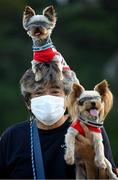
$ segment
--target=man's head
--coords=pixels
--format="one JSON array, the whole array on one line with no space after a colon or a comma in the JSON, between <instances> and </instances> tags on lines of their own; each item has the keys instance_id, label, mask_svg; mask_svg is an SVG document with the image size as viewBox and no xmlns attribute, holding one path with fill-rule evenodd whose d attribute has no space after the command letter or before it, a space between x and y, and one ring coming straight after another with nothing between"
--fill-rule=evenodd
<instances>
[{"instance_id":1,"label":"man's head","mask_svg":"<svg viewBox=\"0 0 118 180\"><path fill-rule=\"evenodd\" d=\"M48 64L44 63L43 65L42 63L42 71L45 70L45 65L46 67L48 66L46 75L39 81L35 81L35 76L31 69L28 69L22 77L20 81L21 91L28 109L29 109L36 118L40 123L49 127L50 125L50 127L55 124L55 125L60 122L63 122L65 116L64 115L66 108L65 100L65 96L70 92L72 83L78 81L74 72L72 70L72 77L71 81L66 77L62 80L58 79L57 72L58 68L56 64Z\"/></svg>"},{"instance_id":2,"label":"man's head","mask_svg":"<svg viewBox=\"0 0 118 180\"><path fill-rule=\"evenodd\" d=\"M21 93L23 96L28 108L30 107L30 99L36 94L40 91L40 94L46 93L50 93L48 91L48 89L53 89L56 93L56 90L58 94L58 91L62 92L63 90L63 94L68 95L69 91L70 92L73 82L77 82L78 81L74 72L72 70L72 76L71 74L72 79L71 80L66 77L62 80L58 79L57 73L58 69L57 65L52 63L50 64L42 63L42 72L46 70L47 70L46 76L42 76L44 77L39 81L35 81L35 76L31 69L29 69L25 72L20 81L21 91ZM56 95L53 93L52 91L52 95ZM45 92L46 91L48 92Z\"/></svg>"}]
</instances>

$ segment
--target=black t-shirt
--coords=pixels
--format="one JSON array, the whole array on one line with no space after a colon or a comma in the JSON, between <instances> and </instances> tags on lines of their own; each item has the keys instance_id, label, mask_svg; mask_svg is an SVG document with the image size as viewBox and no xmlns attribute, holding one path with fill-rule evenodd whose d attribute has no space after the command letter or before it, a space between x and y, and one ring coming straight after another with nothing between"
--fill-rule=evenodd
<instances>
[{"instance_id":1,"label":"black t-shirt","mask_svg":"<svg viewBox=\"0 0 118 180\"><path fill-rule=\"evenodd\" d=\"M10 179L8 178L15 179L32 179L33 177L32 166L31 162L30 135L30 123L27 121L20 124L11 127L5 131L1 137L0 142L0 179L3 178ZM64 156L65 146L64 141L65 135L70 124L70 122L66 121L63 125L55 129L51 130L39 130L43 159L46 179L75 179L75 168L73 164L73 166L65 164ZM114 171L115 173L115 166L113 160L110 146L109 141L104 129L102 131L103 137L103 141L105 148L105 154L111 163Z\"/></svg>"}]
</instances>

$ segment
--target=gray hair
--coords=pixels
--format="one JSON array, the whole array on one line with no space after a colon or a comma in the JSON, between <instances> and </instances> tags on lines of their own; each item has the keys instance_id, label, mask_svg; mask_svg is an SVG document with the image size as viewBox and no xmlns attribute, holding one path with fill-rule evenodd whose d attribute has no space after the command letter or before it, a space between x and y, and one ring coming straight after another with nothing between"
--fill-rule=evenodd
<instances>
[{"instance_id":1,"label":"gray hair","mask_svg":"<svg viewBox=\"0 0 118 180\"><path fill-rule=\"evenodd\" d=\"M29 100L32 93L34 93L39 89L46 86L50 85L59 87L64 90L65 94L68 95L70 93L73 82L79 83L79 80L77 78L75 73L71 70L70 69L70 73L69 77L67 72L67 75L64 71L63 76L64 76L63 80L60 80L58 75L59 71L59 70L58 66L54 63L42 63L42 68L41 66L42 72L45 71L46 71L45 76L39 81L35 81L35 76L32 70L33 69L28 69L24 74L20 80L20 83L21 93L23 96L27 104Z\"/></svg>"}]
</instances>

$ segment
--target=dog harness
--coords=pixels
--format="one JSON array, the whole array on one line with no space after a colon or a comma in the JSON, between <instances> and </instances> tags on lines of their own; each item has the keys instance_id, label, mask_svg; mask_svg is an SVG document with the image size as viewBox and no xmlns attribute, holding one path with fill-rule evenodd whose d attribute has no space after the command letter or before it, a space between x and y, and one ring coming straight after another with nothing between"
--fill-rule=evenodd
<instances>
[{"instance_id":1,"label":"dog harness","mask_svg":"<svg viewBox=\"0 0 118 180\"><path fill-rule=\"evenodd\" d=\"M81 135L85 135L84 131L80 123L82 121L78 119L72 123L70 127L71 127L77 130ZM86 125L90 131L96 132L97 133L101 133L101 128L97 127L95 127L91 125L86 124Z\"/></svg>"},{"instance_id":2,"label":"dog harness","mask_svg":"<svg viewBox=\"0 0 118 180\"><path fill-rule=\"evenodd\" d=\"M52 48L47 48L49 49L38 51L34 51L33 59L38 62L42 62L49 63L51 62L55 55L59 55L59 53L58 52L53 50Z\"/></svg>"}]
</instances>

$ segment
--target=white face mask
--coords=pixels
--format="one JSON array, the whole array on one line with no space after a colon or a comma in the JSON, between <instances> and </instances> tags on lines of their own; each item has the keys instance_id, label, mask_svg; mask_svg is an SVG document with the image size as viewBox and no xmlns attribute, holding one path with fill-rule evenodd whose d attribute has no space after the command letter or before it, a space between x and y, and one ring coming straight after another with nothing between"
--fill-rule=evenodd
<instances>
[{"instance_id":1,"label":"white face mask","mask_svg":"<svg viewBox=\"0 0 118 180\"><path fill-rule=\"evenodd\" d=\"M54 124L63 116L65 111L64 104L64 97L61 97L49 95L43 95L45 96L36 97L32 98L31 101L31 110L34 115L37 119L38 120L44 124L49 126Z\"/></svg>"}]
</instances>

